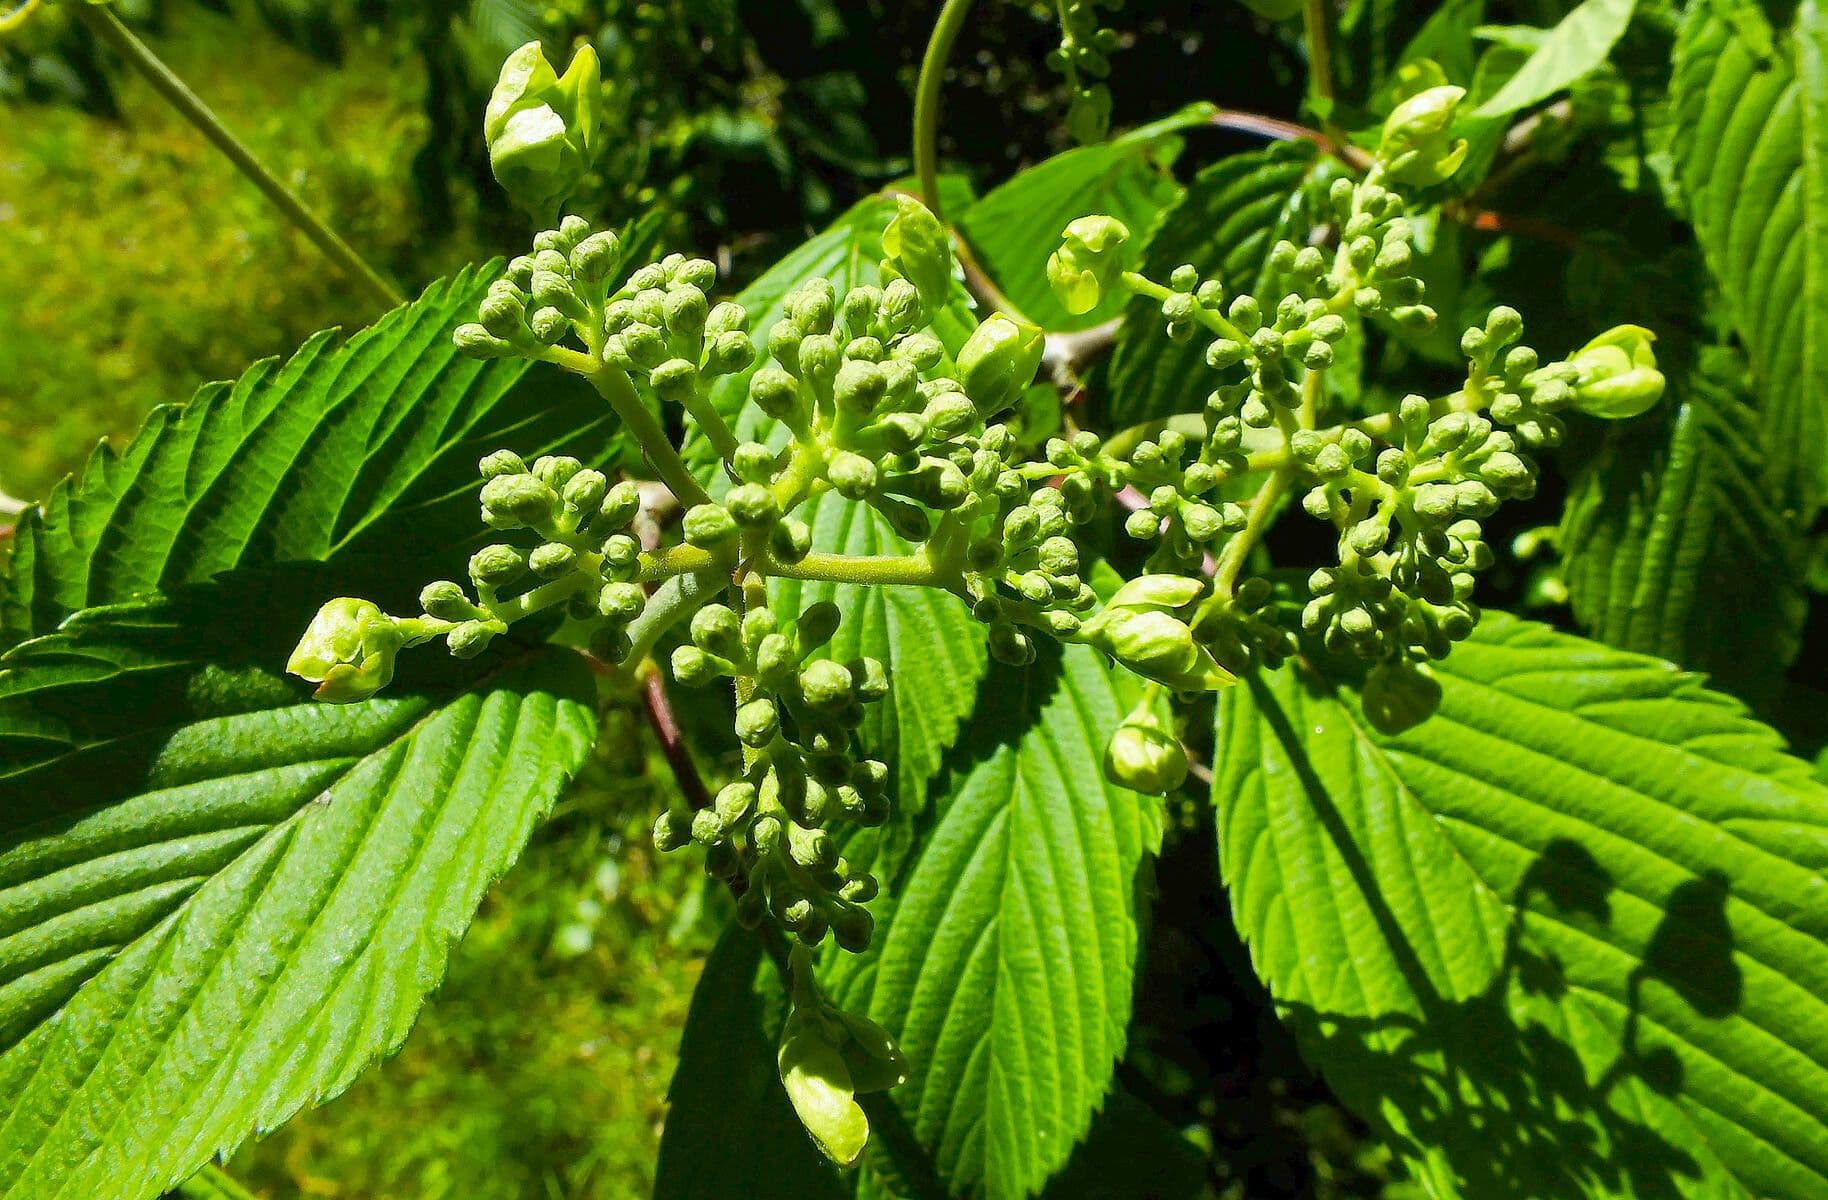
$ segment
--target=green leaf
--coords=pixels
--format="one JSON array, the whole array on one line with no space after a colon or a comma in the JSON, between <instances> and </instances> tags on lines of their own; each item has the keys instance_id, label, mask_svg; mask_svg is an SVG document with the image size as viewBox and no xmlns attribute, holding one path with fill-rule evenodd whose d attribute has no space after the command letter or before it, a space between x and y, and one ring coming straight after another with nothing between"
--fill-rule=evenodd
<instances>
[{"instance_id":1,"label":"green leaf","mask_svg":"<svg viewBox=\"0 0 1828 1200\"><path fill-rule=\"evenodd\" d=\"M1585 0L1547 33L1525 62L1497 93L1480 105L1474 115L1484 118L1500 117L1528 108L1564 89L1601 66L1630 23L1636 0Z\"/></svg>"},{"instance_id":2,"label":"green leaf","mask_svg":"<svg viewBox=\"0 0 1828 1200\"><path fill-rule=\"evenodd\" d=\"M893 902L873 905L879 924L870 952L827 965L828 984L838 1002L879 1022L895 1036L912 1067L910 1080L890 1093L954 1192L998 1199L1031 1195L1064 1165L1103 1102L1128 1026L1138 944L1138 902L1161 834L1159 802L1108 785L1099 767L1100 748L1122 717L1124 698L1092 651L1076 647L1025 670L994 667L983 681L977 717L950 760L949 783L918 839L919 852L885 888Z\"/></svg>"},{"instance_id":3,"label":"green leaf","mask_svg":"<svg viewBox=\"0 0 1828 1200\"><path fill-rule=\"evenodd\" d=\"M864 737L896 769L902 801L915 808L922 803L927 783L969 712L986 660L983 629L958 599L931 589L835 586L776 580L773 593L784 602L834 599L845 616L830 653L839 658L868 654L886 662L897 684L886 701L872 707ZM820 276L830 279L841 294L851 286L878 283L882 231L897 214L896 200L886 194L862 200L835 223L784 258L736 297L747 309L759 342L765 345L767 331L783 314L783 299L805 281ZM912 549L872 510L829 493L794 514L812 527L814 549L854 554L904 554ZM711 399L741 439L785 446L788 432L747 402L747 382L755 369L719 380ZM952 302L935 316L934 332L951 351L959 348L975 326L966 295L955 286ZM694 429L688 434L687 454L695 469L716 491L728 485L713 449Z\"/></svg>"},{"instance_id":4,"label":"green leaf","mask_svg":"<svg viewBox=\"0 0 1828 1200\"><path fill-rule=\"evenodd\" d=\"M1312 142L1295 140L1224 158L1197 174L1178 203L1166 210L1143 255L1142 273L1163 280L1180 264L1193 264L1204 278L1220 279L1231 292L1263 293L1268 285L1266 255L1278 239L1299 239L1310 222L1302 188L1317 167L1319 155ZM1109 423L1115 428L1180 413L1201 411L1215 378L1204 357L1209 339L1169 340L1158 305L1135 297L1124 313L1107 377Z\"/></svg>"},{"instance_id":5,"label":"green leaf","mask_svg":"<svg viewBox=\"0 0 1828 1200\"><path fill-rule=\"evenodd\" d=\"M733 926L721 936L706 963L693 996L681 1042L679 1063L668 1090L669 1109L660 1144L654 1200L699 1200L706 1197L743 1197L747 1200L839 1200L849 1194L836 1172L809 1138L785 1095L776 1062L777 1013L771 1017L757 986L758 967L775 995L782 987L772 966L765 966L758 936Z\"/></svg>"},{"instance_id":6,"label":"green leaf","mask_svg":"<svg viewBox=\"0 0 1828 1200\"><path fill-rule=\"evenodd\" d=\"M24 513L16 531L10 578L0 590L0 620L11 640L48 632L72 611L194 582L254 564L330 558L396 567L433 549L449 555L478 540L476 462L504 444L530 455L560 450L596 462L607 456L612 426L606 407L579 381L517 360L476 361L457 356L450 333L472 315L497 267L491 263L438 283L344 343L331 330L314 336L288 360L256 363L235 383L205 385L187 405L157 408L122 451L100 446L79 478L58 485L44 506Z\"/></svg>"},{"instance_id":7,"label":"green leaf","mask_svg":"<svg viewBox=\"0 0 1828 1200\"><path fill-rule=\"evenodd\" d=\"M1828 1188L1828 974L1828 791L1740 706L1666 664L1492 613L1438 670L1444 692L1439 713L1396 738L1372 733L1349 692L1329 690L1303 668L1255 678L1222 697L1215 754L1220 854L1238 925L1285 1016L1342 1099L1372 1123L1434 1195L1487 1198L1568 1196L1817 1197Z\"/></svg>"},{"instance_id":8,"label":"green leaf","mask_svg":"<svg viewBox=\"0 0 1828 1200\"><path fill-rule=\"evenodd\" d=\"M595 685L581 658L569 651L518 646L472 665L430 657L403 674L389 696L346 708L317 704L279 672L285 646L320 595L321 571L299 579L264 571L163 599L81 611L57 633L16 646L0 663L0 1087L9 1100L0 1123L0 1197L141 1200L175 1184L246 1138L342 1091L369 1065L397 1049L489 884L508 866L592 745Z\"/></svg>"},{"instance_id":9,"label":"green leaf","mask_svg":"<svg viewBox=\"0 0 1828 1200\"><path fill-rule=\"evenodd\" d=\"M1083 329L1119 314L1122 302L1113 296L1083 315L1069 314L1054 295L1045 275L1046 259L1059 245L1063 230L1076 217L1095 214L1109 215L1125 223L1138 238L1153 227L1160 212L1179 194L1179 188L1160 160L1173 149L1172 134L1210 119L1214 111L1209 105L1194 105L1176 114L1099 144L1074 149L1050 158L1003 183L958 215L957 224L980 264L1025 318L1049 330Z\"/></svg>"},{"instance_id":10,"label":"green leaf","mask_svg":"<svg viewBox=\"0 0 1828 1200\"><path fill-rule=\"evenodd\" d=\"M1566 578L1577 619L1599 640L1708 672L1726 689L1745 696L1779 679L1799 650L1807 605L1798 568L1805 558L1798 537L1761 482L1766 465L1755 414L1745 401L1733 356L1722 351L1712 367L1699 368L1670 389L1678 404L1664 440L1651 436L1643 421L1621 429L1577 477L1563 513L1560 540Z\"/></svg>"},{"instance_id":11,"label":"green leaf","mask_svg":"<svg viewBox=\"0 0 1828 1200\"><path fill-rule=\"evenodd\" d=\"M1672 89L1676 111L1675 158L1697 237L1721 289L1727 309L1751 359L1774 480L1787 498L1814 507L1828 495L1828 233L1828 70L1822 61L1828 30L1817 2L1798 5L1793 27L1783 32L1771 54L1761 54L1708 4L1692 5L1678 41Z\"/></svg>"}]
</instances>

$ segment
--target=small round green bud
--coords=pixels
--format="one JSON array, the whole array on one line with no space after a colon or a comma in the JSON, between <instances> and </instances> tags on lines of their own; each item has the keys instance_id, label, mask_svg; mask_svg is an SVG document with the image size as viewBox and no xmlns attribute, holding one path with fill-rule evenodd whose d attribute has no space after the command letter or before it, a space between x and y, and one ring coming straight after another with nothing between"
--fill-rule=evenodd
<instances>
[{"instance_id":1,"label":"small round green bud","mask_svg":"<svg viewBox=\"0 0 1828 1200\"><path fill-rule=\"evenodd\" d=\"M746 528L762 528L779 518L780 512L772 492L767 486L756 482L733 487L725 497L725 505L731 515L738 524Z\"/></svg>"},{"instance_id":2,"label":"small round green bud","mask_svg":"<svg viewBox=\"0 0 1828 1200\"><path fill-rule=\"evenodd\" d=\"M743 643L740 620L733 610L723 604L709 604L695 613L690 623L690 635L693 642L702 649L719 657L735 661L743 656Z\"/></svg>"},{"instance_id":3,"label":"small round green bud","mask_svg":"<svg viewBox=\"0 0 1828 1200\"><path fill-rule=\"evenodd\" d=\"M514 347L507 341L494 335L483 324L468 323L459 326L454 332L453 341L459 352L471 357L485 359L509 356L515 353Z\"/></svg>"},{"instance_id":4,"label":"small round green bud","mask_svg":"<svg viewBox=\"0 0 1828 1200\"><path fill-rule=\"evenodd\" d=\"M534 312L529 320L529 327L536 341L543 345L552 346L562 340L570 328L570 319L559 309L552 307L543 307Z\"/></svg>"},{"instance_id":5,"label":"small round green bud","mask_svg":"<svg viewBox=\"0 0 1828 1200\"><path fill-rule=\"evenodd\" d=\"M721 673L717 663L700 648L690 645L682 645L674 649L671 658L671 666L674 677L682 686L701 687L713 682Z\"/></svg>"},{"instance_id":6,"label":"small round green bud","mask_svg":"<svg viewBox=\"0 0 1828 1200\"><path fill-rule=\"evenodd\" d=\"M686 542L702 548L713 548L727 543L737 537L740 531L737 523L728 510L714 503L694 505L685 515L682 522L682 529Z\"/></svg>"},{"instance_id":7,"label":"small round green bud","mask_svg":"<svg viewBox=\"0 0 1828 1200\"><path fill-rule=\"evenodd\" d=\"M1113 784L1146 794L1165 795L1181 785L1188 774L1188 760L1181 744L1153 712L1143 709L1131 713L1108 741L1103 759L1104 774Z\"/></svg>"},{"instance_id":8,"label":"small round green bud","mask_svg":"<svg viewBox=\"0 0 1828 1200\"><path fill-rule=\"evenodd\" d=\"M576 562L576 552L571 546L557 542L549 542L537 547L528 557L528 565L535 574L543 579L554 579L568 572Z\"/></svg>"},{"instance_id":9,"label":"small round green bud","mask_svg":"<svg viewBox=\"0 0 1828 1200\"><path fill-rule=\"evenodd\" d=\"M795 628L795 642L799 653L804 654L828 643L840 624L841 614L837 605L829 601L819 601L807 607L801 614Z\"/></svg>"},{"instance_id":10,"label":"small round green bud","mask_svg":"<svg viewBox=\"0 0 1828 1200\"><path fill-rule=\"evenodd\" d=\"M793 376L779 367L767 366L756 372L750 381L748 393L750 402L766 415L778 420L794 412L800 403L799 385Z\"/></svg>"},{"instance_id":11,"label":"small round green bud","mask_svg":"<svg viewBox=\"0 0 1828 1200\"><path fill-rule=\"evenodd\" d=\"M704 292L698 288L688 285L679 285L668 290L663 301L663 319L666 327L674 336L693 337L703 333L709 315L709 303Z\"/></svg>"},{"instance_id":12,"label":"small round green bud","mask_svg":"<svg viewBox=\"0 0 1828 1200\"><path fill-rule=\"evenodd\" d=\"M646 602L646 593L640 585L630 582L612 582L602 586L597 599L597 611L603 616L620 624L630 622L644 610Z\"/></svg>"},{"instance_id":13,"label":"small round green bud","mask_svg":"<svg viewBox=\"0 0 1828 1200\"><path fill-rule=\"evenodd\" d=\"M441 580L427 584L422 590L419 597L422 610L430 616L443 620L460 620L471 619L482 615L482 611L468 598L456 582Z\"/></svg>"},{"instance_id":14,"label":"small round green bud","mask_svg":"<svg viewBox=\"0 0 1828 1200\"><path fill-rule=\"evenodd\" d=\"M851 702L854 695L854 685L850 672L839 664L828 659L820 659L808 664L801 670L799 679L801 690L808 704L816 708L829 710L839 708Z\"/></svg>"},{"instance_id":15,"label":"small round green bud","mask_svg":"<svg viewBox=\"0 0 1828 1200\"><path fill-rule=\"evenodd\" d=\"M717 334L705 351L705 370L713 375L727 375L745 370L755 362L755 348L752 340L746 332L738 330Z\"/></svg>"},{"instance_id":16,"label":"small round green bud","mask_svg":"<svg viewBox=\"0 0 1828 1200\"><path fill-rule=\"evenodd\" d=\"M673 358L663 362L654 368L649 375L649 381L656 395L663 401L668 403L683 404L695 397L698 385L698 370L694 364L684 359Z\"/></svg>"},{"instance_id":17,"label":"small round green bud","mask_svg":"<svg viewBox=\"0 0 1828 1200\"><path fill-rule=\"evenodd\" d=\"M691 816L686 813L670 809L662 812L656 820L653 831L653 842L656 850L665 853L680 849L691 842Z\"/></svg>"},{"instance_id":18,"label":"small round green bud","mask_svg":"<svg viewBox=\"0 0 1828 1200\"><path fill-rule=\"evenodd\" d=\"M889 680L885 666L877 659L868 656L850 660L845 667L850 674L858 702L866 704L878 702L888 694Z\"/></svg>"},{"instance_id":19,"label":"small round green bud","mask_svg":"<svg viewBox=\"0 0 1828 1200\"><path fill-rule=\"evenodd\" d=\"M691 829L692 840L702 845L711 846L727 840L728 828L726 823L714 808L701 809L693 815Z\"/></svg>"},{"instance_id":20,"label":"small round green bud","mask_svg":"<svg viewBox=\"0 0 1828 1200\"><path fill-rule=\"evenodd\" d=\"M471 620L460 623L446 634L446 644L449 651L454 657L465 660L475 658L483 652L494 638L495 631L482 621Z\"/></svg>"},{"instance_id":21,"label":"small round green bud","mask_svg":"<svg viewBox=\"0 0 1828 1200\"><path fill-rule=\"evenodd\" d=\"M741 743L753 748L765 747L773 741L780 728L778 712L772 700L762 698L748 702L737 709L735 720L735 731Z\"/></svg>"},{"instance_id":22,"label":"small round green bud","mask_svg":"<svg viewBox=\"0 0 1828 1200\"><path fill-rule=\"evenodd\" d=\"M621 481L606 491L598 509L598 519L601 528L620 528L629 524L640 510L640 493L637 485L629 481Z\"/></svg>"},{"instance_id":23,"label":"small round green bud","mask_svg":"<svg viewBox=\"0 0 1828 1200\"><path fill-rule=\"evenodd\" d=\"M881 369L872 362L849 360L839 369L833 385L834 400L841 407L864 413L872 411L883 396L886 383Z\"/></svg>"},{"instance_id":24,"label":"small round green bud","mask_svg":"<svg viewBox=\"0 0 1828 1200\"><path fill-rule=\"evenodd\" d=\"M576 244L570 254L570 263L575 277L582 282L594 284L607 279L619 267L621 255L620 238L612 231L605 230L585 237Z\"/></svg>"},{"instance_id":25,"label":"small round green bud","mask_svg":"<svg viewBox=\"0 0 1828 1200\"><path fill-rule=\"evenodd\" d=\"M507 544L493 544L480 548L469 560L468 571L471 579L479 586L498 588L511 585L526 572L527 562L521 551Z\"/></svg>"},{"instance_id":26,"label":"small round green bud","mask_svg":"<svg viewBox=\"0 0 1828 1200\"><path fill-rule=\"evenodd\" d=\"M527 468L522 459L511 451L503 449L492 453L482 459L479 464L479 472L483 478L489 479L501 476L527 474Z\"/></svg>"},{"instance_id":27,"label":"small round green bud","mask_svg":"<svg viewBox=\"0 0 1828 1200\"><path fill-rule=\"evenodd\" d=\"M875 465L860 455L843 450L832 458L827 469L827 477L836 491L847 499L862 500L875 492L880 482L880 476Z\"/></svg>"},{"instance_id":28,"label":"small round green bud","mask_svg":"<svg viewBox=\"0 0 1828 1200\"><path fill-rule=\"evenodd\" d=\"M769 537L769 547L772 554L784 563L798 563L810 552L812 538L810 529L804 522L792 517L784 517L774 528Z\"/></svg>"}]
</instances>

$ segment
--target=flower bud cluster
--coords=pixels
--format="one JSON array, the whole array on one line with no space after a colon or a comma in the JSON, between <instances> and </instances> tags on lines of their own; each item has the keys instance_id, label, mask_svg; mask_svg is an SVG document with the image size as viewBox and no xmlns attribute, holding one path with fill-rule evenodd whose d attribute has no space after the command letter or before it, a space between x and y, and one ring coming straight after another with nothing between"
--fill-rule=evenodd
<instances>
[{"instance_id":1,"label":"flower bud cluster","mask_svg":"<svg viewBox=\"0 0 1828 1200\"><path fill-rule=\"evenodd\" d=\"M673 674L685 686L706 686L721 678L744 678L753 688L736 709L735 729L746 750L744 776L721 789L711 807L692 813L671 809L655 826L656 846L665 851L694 841L706 848L706 869L719 878L741 882L737 916L750 927L769 915L805 945L817 945L829 931L841 947L858 952L868 945L874 925L865 905L877 892L876 879L841 855L838 825L877 826L889 817L887 766L862 754L856 735L866 707L887 695L888 677L880 661L865 657L843 663L813 655L830 640L839 620L837 606L824 602L809 606L791 627L783 628L770 608L753 606L743 617L721 603L705 606L691 619L690 640L672 655Z\"/></svg>"},{"instance_id":2,"label":"flower bud cluster","mask_svg":"<svg viewBox=\"0 0 1828 1200\"><path fill-rule=\"evenodd\" d=\"M595 314L600 312L622 260L621 241L613 231L591 232L587 221L570 215L556 228L536 235L533 254L511 259L503 278L493 283L479 307L478 321L460 326L454 336L459 349L474 357L539 356L542 350L577 334L593 345Z\"/></svg>"},{"instance_id":3,"label":"flower bud cluster","mask_svg":"<svg viewBox=\"0 0 1828 1200\"><path fill-rule=\"evenodd\" d=\"M1531 496L1536 484L1535 466L1520 454L1517 439L1480 415L1456 407L1438 415L1428 400L1410 395L1398 406L1395 444L1376 452L1371 437L1351 426L1332 437L1303 430L1293 441L1294 452L1318 483L1302 500L1309 514L1332 521L1340 530L1338 567L1317 569L1308 581L1313 598L1302 613L1303 630L1336 652L1350 652L1370 661L1440 658L1471 631L1478 615L1471 599L1477 573L1493 561L1479 522L1493 514L1502 500Z\"/></svg>"},{"instance_id":4,"label":"flower bud cluster","mask_svg":"<svg viewBox=\"0 0 1828 1200\"><path fill-rule=\"evenodd\" d=\"M950 514L972 499L978 474L1001 467L1002 456L986 450L995 463L984 460L984 415L1011 405L1039 365L1039 341L1015 323L995 316L985 322L958 355L955 375L949 372L945 348L929 329L929 312L917 285L899 277L881 287L857 286L840 295L829 281L815 278L786 297L784 316L767 332L768 362L750 378L749 401L791 431L796 448L782 456L790 465L795 459L845 499L868 504L903 538L919 543L935 535L934 514ZM733 473L755 488L767 482L778 463L759 447L742 449L732 460Z\"/></svg>"},{"instance_id":5,"label":"flower bud cluster","mask_svg":"<svg viewBox=\"0 0 1828 1200\"><path fill-rule=\"evenodd\" d=\"M682 405L702 422L708 422L708 387L718 377L746 370L756 359L746 309L731 301L712 305L708 295L718 278L713 262L675 254L634 271L621 291L603 309L602 362L645 382L659 401Z\"/></svg>"},{"instance_id":6,"label":"flower bud cluster","mask_svg":"<svg viewBox=\"0 0 1828 1200\"><path fill-rule=\"evenodd\" d=\"M1113 98L1104 81L1110 73L1109 55L1119 47L1121 39L1116 29L1101 26L1099 8L1118 10L1123 0L1064 0L1059 4L1062 44L1047 55L1047 64L1063 76L1073 95L1065 122L1068 132L1081 144L1102 140L1109 128Z\"/></svg>"}]
</instances>

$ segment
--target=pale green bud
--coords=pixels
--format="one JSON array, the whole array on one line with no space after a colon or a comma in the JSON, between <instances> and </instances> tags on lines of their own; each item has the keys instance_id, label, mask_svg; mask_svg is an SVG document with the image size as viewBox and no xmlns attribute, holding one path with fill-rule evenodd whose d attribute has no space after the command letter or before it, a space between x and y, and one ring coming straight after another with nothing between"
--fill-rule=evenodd
<instances>
[{"instance_id":1,"label":"pale green bud","mask_svg":"<svg viewBox=\"0 0 1828 1200\"><path fill-rule=\"evenodd\" d=\"M1573 407L1582 413L1608 419L1622 419L1640 415L1658 402L1666 382L1657 367L1652 345L1656 337L1650 330L1634 325L1619 325L1593 339L1567 361L1578 373L1573 385Z\"/></svg>"},{"instance_id":2,"label":"pale green bud","mask_svg":"<svg viewBox=\"0 0 1828 1200\"><path fill-rule=\"evenodd\" d=\"M744 744L753 748L763 747L771 743L779 730L779 717L775 704L769 699L763 698L750 701L737 709L734 726L738 738Z\"/></svg>"},{"instance_id":3,"label":"pale green bud","mask_svg":"<svg viewBox=\"0 0 1828 1200\"><path fill-rule=\"evenodd\" d=\"M560 498L552 488L533 476L524 474L495 476L484 483L480 496L484 521L493 527L507 529L536 525L549 520Z\"/></svg>"},{"instance_id":4,"label":"pale green bud","mask_svg":"<svg viewBox=\"0 0 1828 1200\"><path fill-rule=\"evenodd\" d=\"M829 709L841 707L853 699L855 687L851 673L843 666L828 659L820 659L809 664L800 672L800 686L808 704L816 708Z\"/></svg>"},{"instance_id":5,"label":"pale green bud","mask_svg":"<svg viewBox=\"0 0 1828 1200\"><path fill-rule=\"evenodd\" d=\"M1071 314L1078 315L1091 311L1122 273L1121 249L1130 236L1126 226L1110 216L1087 216L1073 220L1062 233L1062 245L1050 257L1046 266L1048 280L1060 302Z\"/></svg>"},{"instance_id":6,"label":"pale green bud","mask_svg":"<svg viewBox=\"0 0 1828 1200\"><path fill-rule=\"evenodd\" d=\"M897 196L897 213L882 234L883 251L894 272L914 285L927 308L935 311L947 303L952 285L952 248L949 234L935 216L914 197L903 194Z\"/></svg>"},{"instance_id":7,"label":"pale green bud","mask_svg":"<svg viewBox=\"0 0 1828 1200\"><path fill-rule=\"evenodd\" d=\"M861 1156L869 1135L868 1119L857 1102L849 1068L839 1047L826 1035L822 1022L797 1012L784 1025L777 1063L782 1082L797 1116L822 1152L839 1166L852 1167Z\"/></svg>"},{"instance_id":8,"label":"pale green bud","mask_svg":"<svg viewBox=\"0 0 1828 1200\"><path fill-rule=\"evenodd\" d=\"M1040 366L1045 346L1045 336L1039 328L1017 322L1001 314L995 314L980 324L958 353L957 362L959 380L981 416L986 419L1014 405L1033 379Z\"/></svg>"},{"instance_id":9,"label":"pale green bud","mask_svg":"<svg viewBox=\"0 0 1828 1200\"><path fill-rule=\"evenodd\" d=\"M1431 186L1443 182L1454 174L1466 157L1468 147L1465 139L1452 139L1450 130L1457 107L1465 95L1465 89L1451 84L1428 88L1405 100L1394 109L1384 124L1378 155L1391 179L1416 186Z\"/></svg>"},{"instance_id":10,"label":"pale green bud","mask_svg":"<svg viewBox=\"0 0 1828 1200\"><path fill-rule=\"evenodd\" d=\"M473 582L495 588L507 586L513 583L523 575L527 568L527 562L520 550L507 544L493 544L480 548L469 560L468 571Z\"/></svg>"},{"instance_id":11,"label":"pale green bud","mask_svg":"<svg viewBox=\"0 0 1828 1200\"><path fill-rule=\"evenodd\" d=\"M335 703L351 703L368 699L392 679L396 654L406 639L394 619L366 600L344 597L323 604L288 660L286 671L318 685L314 698Z\"/></svg>"},{"instance_id":12,"label":"pale green bud","mask_svg":"<svg viewBox=\"0 0 1828 1200\"><path fill-rule=\"evenodd\" d=\"M721 545L735 538L739 532L738 524L726 509L718 505L709 503L694 506L686 514L682 522L682 529L686 541L695 546L710 548Z\"/></svg>"},{"instance_id":13,"label":"pale green bud","mask_svg":"<svg viewBox=\"0 0 1828 1200\"><path fill-rule=\"evenodd\" d=\"M558 76L544 55L539 41L520 46L505 62L485 112L484 131L494 176L515 200L537 211L550 211L573 189L588 169L595 147L600 70L596 53L588 44L578 49L564 75Z\"/></svg>"},{"instance_id":14,"label":"pale green bud","mask_svg":"<svg viewBox=\"0 0 1828 1200\"><path fill-rule=\"evenodd\" d=\"M1113 783L1144 794L1164 795L1182 785L1188 773L1188 761L1184 750L1177 738L1151 710L1140 709L1131 713L1108 741L1103 759L1104 774Z\"/></svg>"}]
</instances>

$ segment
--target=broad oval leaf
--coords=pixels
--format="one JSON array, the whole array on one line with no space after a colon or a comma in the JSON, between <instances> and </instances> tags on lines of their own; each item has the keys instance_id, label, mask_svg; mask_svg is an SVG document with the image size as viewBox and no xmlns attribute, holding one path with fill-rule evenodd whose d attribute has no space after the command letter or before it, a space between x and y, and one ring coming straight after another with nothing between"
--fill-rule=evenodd
<instances>
[{"instance_id":1,"label":"broad oval leaf","mask_svg":"<svg viewBox=\"0 0 1828 1200\"><path fill-rule=\"evenodd\" d=\"M954 1193L1002 1199L1032 1195L1066 1163L1103 1103L1128 1026L1137 949L1139 900L1161 833L1159 802L1108 785L1099 766L1100 748L1123 714L1118 688L1092 651L1077 646L1025 670L995 667L985 676L976 719L950 761L947 784L918 838L918 852L886 886L893 903L872 905L880 923L870 952L828 966L828 983L838 1000L893 1032L912 1067L909 1081L890 1093Z\"/></svg>"},{"instance_id":2,"label":"broad oval leaf","mask_svg":"<svg viewBox=\"0 0 1828 1200\"><path fill-rule=\"evenodd\" d=\"M1396 738L1373 733L1349 693L1329 690L1301 669L1251 679L1222 700L1214 793L1222 862L1238 924L1284 1015L1344 1101L1374 1123L1432 1194L1494 1200L1559 1196L1816 1197L1828 1186L1828 878L1828 791L1741 707L1666 664L1491 613L1439 669L1444 695L1439 713Z\"/></svg>"},{"instance_id":3,"label":"broad oval leaf","mask_svg":"<svg viewBox=\"0 0 1828 1200\"><path fill-rule=\"evenodd\" d=\"M332 330L314 336L289 359L258 362L233 384L208 384L188 404L157 408L123 450L100 446L80 476L57 486L42 508L28 509L15 532L10 576L0 581L0 632L7 641L50 632L63 617L83 607L113 603L257 564L328 559L377 564L376 575L404 574L406 559L466 553L478 537L476 462L505 444L526 455L562 451L593 462L607 458L614 425L605 405L579 380L518 360L475 361L456 354L450 333L473 314L498 266L490 263L429 286L422 295L344 342Z\"/></svg>"},{"instance_id":4,"label":"broad oval leaf","mask_svg":"<svg viewBox=\"0 0 1828 1200\"><path fill-rule=\"evenodd\" d=\"M1577 477L1562 516L1560 543L1572 606L1579 621L1599 640L1708 672L1727 690L1747 696L1778 681L1798 651L1807 607L1801 585L1802 550L1795 532L1762 483L1765 461L1755 412L1739 393L1741 365L1724 352L1671 387L1679 403L1662 445L1641 422L1621 429Z\"/></svg>"},{"instance_id":5,"label":"broad oval leaf","mask_svg":"<svg viewBox=\"0 0 1828 1200\"><path fill-rule=\"evenodd\" d=\"M405 672L388 696L348 708L317 704L276 665L313 593L286 594L263 572L238 592L211 584L170 599L83 611L53 635L19 645L0 661L0 1087L9 1100L0 1123L0 1197L139 1200L160 1193L248 1137L344 1090L361 1071L398 1047L490 882L507 867L589 749L594 731L594 684L581 658L567 650L515 648L482 667Z\"/></svg>"},{"instance_id":6,"label":"broad oval leaf","mask_svg":"<svg viewBox=\"0 0 1828 1200\"><path fill-rule=\"evenodd\" d=\"M1828 493L1828 231L1828 66L1824 62L1828 25L1816 0L1797 5L1793 27L1762 48L1721 17L1722 4L1692 4L1678 41L1672 92L1676 121L1675 160L1696 235L1751 359L1773 479L1786 501L1818 506Z\"/></svg>"}]
</instances>

